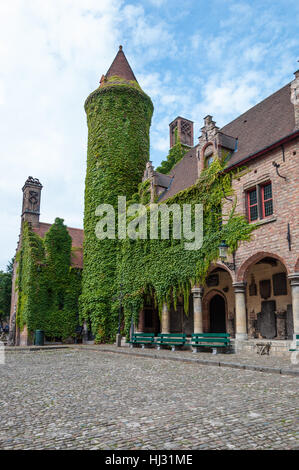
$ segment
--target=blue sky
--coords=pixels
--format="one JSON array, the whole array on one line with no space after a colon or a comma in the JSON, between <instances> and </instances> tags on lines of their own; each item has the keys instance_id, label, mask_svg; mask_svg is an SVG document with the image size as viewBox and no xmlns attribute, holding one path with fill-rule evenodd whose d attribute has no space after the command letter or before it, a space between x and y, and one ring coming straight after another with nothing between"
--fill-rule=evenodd
<instances>
[{"instance_id":1,"label":"blue sky","mask_svg":"<svg viewBox=\"0 0 299 470\"><path fill-rule=\"evenodd\" d=\"M97 87L101 75L106 72L121 44L141 86L152 98L155 108L151 131L151 159L156 167L167 154L169 144L168 125L178 114L195 121L195 144L205 115L212 114L217 126L222 126L293 79L293 73L298 67L298 42L299 4L295 0L283 1L185 0L175 1L157 0L137 1L109 0L11 0L0 2L0 140L0 196L1 200L0 269L5 267L9 259L14 255L19 231L23 183L29 175L39 178L44 187L42 192L41 221L53 222L55 217L62 217L69 226L82 227L87 138L86 118L83 107L85 98Z\"/></svg>"}]
</instances>

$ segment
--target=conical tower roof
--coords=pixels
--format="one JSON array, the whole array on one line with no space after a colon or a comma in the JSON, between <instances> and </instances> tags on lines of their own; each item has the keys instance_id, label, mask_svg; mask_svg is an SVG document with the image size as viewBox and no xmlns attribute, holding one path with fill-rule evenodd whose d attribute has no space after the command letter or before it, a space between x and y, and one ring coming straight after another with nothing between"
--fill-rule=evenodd
<instances>
[{"instance_id":1,"label":"conical tower roof","mask_svg":"<svg viewBox=\"0 0 299 470\"><path fill-rule=\"evenodd\" d=\"M119 49L119 50L115 58L107 72L105 78L107 79L113 76L117 76L129 81L133 81L132 80L137 82L136 78L130 66L122 49L122 47L120 44Z\"/></svg>"}]
</instances>

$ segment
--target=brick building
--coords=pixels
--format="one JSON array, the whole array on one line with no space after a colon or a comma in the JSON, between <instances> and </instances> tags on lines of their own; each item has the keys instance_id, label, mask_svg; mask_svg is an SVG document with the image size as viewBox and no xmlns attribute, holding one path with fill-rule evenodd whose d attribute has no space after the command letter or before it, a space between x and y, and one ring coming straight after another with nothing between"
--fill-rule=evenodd
<instances>
[{"instance_id":1,"label":"brick building","mask_svg":"<svg viewBox=\"0 0 299 470\"><path fill-rule=\"evenodd\" d=\"M206 116L197 145L193 146L193 135L192 122L179 117L170 124L170 146L174 145L173 132L173 123L180 129L189 128L188 136L181 134L182 143L191 145L190 149L168 175L155 172L150 161L147 166L144 179L151 179L152 200L158 195L160 203L194 184L200 173L213 159L224 154L229 154L228 171L246 165L247 173L232 182L237 199L237 211L246 215L250 223L258 223L258 228L254 231L250 242L243 243L230 259L219 261L211 267L204 286L193 286L193 300L188 317L184 317L182 304L175 311L164 306L160 330L167 332L227 332L239 340L260 338L281 340L292 339L294 332L298 334L299 328L299 169L298 161L299 123L299 71L296 71L294 80L219 130L211 115ZM151 320L150 305L140 317L139 326L140 331L153 331L160 327L157 318ZM223 210L227 213L233 202L226 199ZM289 346L280 341L281 348Z\"/></svg>"},{"instance_id":2,"label":"brick building","mask_svg":"<svg viewBox=\"0 0 299 470\"><path fill-rule=\"evenodd\" d=\"M52 224L46 223L40 221L40 209L42 185L38 179L29 176L26 181L22 189L23 193L21 220L21 229L18 243L16 253L20 250L22 242L22 228L24 222L28 222L33 230L39 237L43 238L50 228ZM15 258L14 265L12 283L12 294L10 316L10 332L9 343L17 345L28 345L32 343L32 337L29 333L26 324L22 330L16 326L16 313L18 306L18 300L17 277L20 273L19 262ZM71 263L72 267L82 269L83 267L83 230L69 227L67 229L72 239L72 248Z\"/></svg>"},{"instance_id":3,"label":"brick building","mask_svg":"<svg viewBox=\"0 0 299 470\"><path fill-rule=\"evenodd\" d=\"M258 228L254 231L250 242L243 243L231 257L219 259L209 270L205 285L193 287L189 317L184 316L182 305L179 300L176 310L164 305L161 320L152 305L146 305L140 314L138 331L155 332L227 332L240 341L240 345L249 347L258 339L271 339L283 348L288 348L294 333L299 333L299 169L298 161L299 149L299 71L296 71L294 80L237 118L220 129L210 115L205 117L198 142L194 147L192 122L179 116L170 123L170 148L175 144L176 129L181 142L190 149L167 175L155 171L150 161L146 164L143 180L150 180L151 199L158 197L161 202L194 184L202 170L216 158L224 153L230 156L226 172L245 165L248 171L238 179L232 180L237 200L237 211L246 215L250 223L258 223ZM24 185L22 220L30 221L34 230L42 237L51 225L39 222L39 215L41 186L38 180L29 178ZM128 68L124 53L120 49L111 67L114 75L128 79L126 75ZM82 267L83 230L69 228L69 232L77 249L75 263ZM11 312L11 326L13 323L17 293L13 293ZM26 332L19 333L18 344L26 343ZM228 211L232 204L232 200L226 199L223 211Z\"/></svg>"}]
</instances>

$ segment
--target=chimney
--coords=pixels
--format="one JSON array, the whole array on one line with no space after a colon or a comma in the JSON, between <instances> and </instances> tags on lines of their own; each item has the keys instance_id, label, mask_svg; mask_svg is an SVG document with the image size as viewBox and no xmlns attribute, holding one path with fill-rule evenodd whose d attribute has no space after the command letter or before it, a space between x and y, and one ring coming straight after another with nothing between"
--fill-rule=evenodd
<instances>
[{"instance_id":1,"label":"chimney","mask_svg":"<svg viewBox=\"0 0 299 470\"><path fill-rule=\"evenodd\" d=\"M176 119L169 124L170 136L170 149L176 144L178 140L184 145L190 147L190 148L194 146L193 135L193 121L178 116Z\"/></svg>"},{"instance_id":2,"label":"chimney","mask_svg":"<svg viewBox=\"0 0 299 470\"><path fill-rule=\"evenodd\" d=\"M27 221L33 226L38 226L39 222L40 210L40 206L41 192L42 186L39 180L30 176L29 176L26 181L22 189L23 195L22 216L21 214L22 222Z\"/></svg>"}]
</instances>

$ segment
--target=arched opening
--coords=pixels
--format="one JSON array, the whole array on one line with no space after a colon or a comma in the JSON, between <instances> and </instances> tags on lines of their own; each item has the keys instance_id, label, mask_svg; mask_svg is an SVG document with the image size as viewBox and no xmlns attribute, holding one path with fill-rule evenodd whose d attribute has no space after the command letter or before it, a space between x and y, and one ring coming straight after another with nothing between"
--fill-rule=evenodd
<instances>
[{"instance_id":1,"label":"arched opening","mask_svg":"<svg viewBox=\"0 0 299 470\"><path fill-rule=\"evenodd\" d=\"M207 276L204 288L204 292L202 304L203 316L203 332L212 332L217 333L211 328L214 328L212 319L212 326L211 323L211 315L217 315L213 312L219 312L220 318L218 328L222 328L220 332L224 332L229 333L233 338L235 335L235 299L234 290L232 284L232 280L231 273L222 267L217 265L213 265ZM216 300L211 304L212 299L218 295L222 300L218 300L218 305ZM216 302L215 308L211 309L212 304ZM216 324L215 327L217 327L217 319L215 319Z\"/></svg>"},{"instance_id":2,"label":"arched opening","mask_svg":"<svg viewBox=\"0 0 299 470\"><path fill-rule=\"evenodd\" d=\"M160 331L160 320L157 307L152 296L148 295L144 297L144 302L143 309L140 311L139 316L137 331L147 333L154 333L157 335Z\"/></svg>"},{"instance_id":3,"label":"arched opening","mask_svg":"<svg viewBox=\"0 0 299 470\"><path fill-rule=\"evenodd\" d=\"M288 275L286 267L282 259L276 255L269 253L264 253L256 255L245 262L241 268L246 286L246 300L248 324L248 334L249 338L272 339L288 339L292 338L293 332L293 321L291 293L288 279Z\"/></svg>"},{"instance_id":4,"label":"arched opening","mask_svg":"<svg viewBox=\"0 0 299 470\"><path fill-rule=\"evenodd\" d=\"M210 333L226 333L226 311L225 300L221 295L217 294L210 300L209 308L210 322Z\"/></svg>"}]
</instances>

